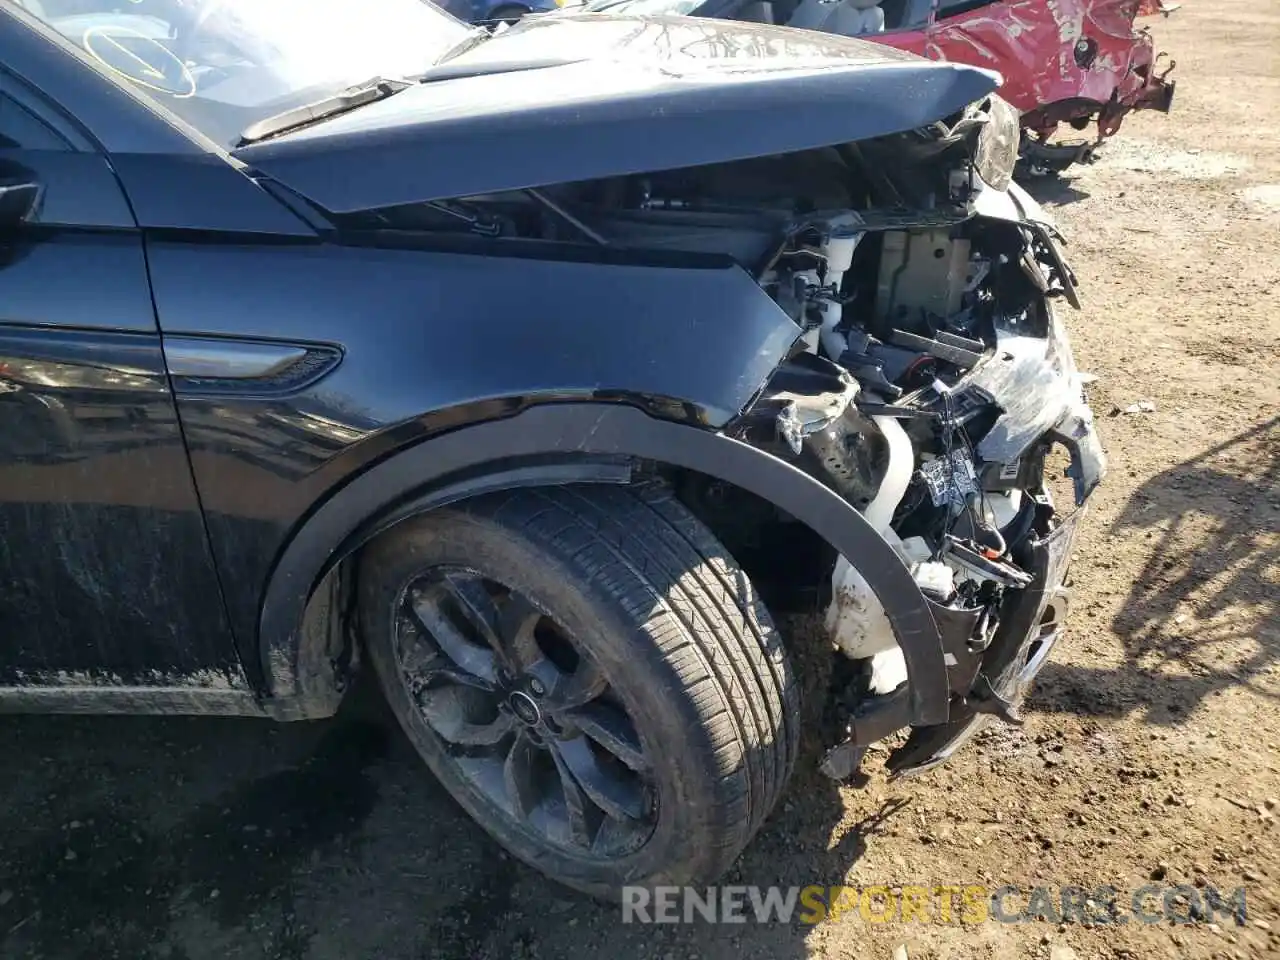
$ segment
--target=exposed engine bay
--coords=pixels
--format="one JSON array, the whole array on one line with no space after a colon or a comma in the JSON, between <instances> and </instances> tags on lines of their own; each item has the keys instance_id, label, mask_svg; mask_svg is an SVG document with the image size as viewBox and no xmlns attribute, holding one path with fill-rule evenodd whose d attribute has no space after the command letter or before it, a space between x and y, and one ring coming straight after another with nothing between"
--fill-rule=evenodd
<instances>
[{"instance_id":1,"label":"exposed engine bay","mask_svg":"<svg viewBox=\"0 0 1280 960\"><path fill-rule=\"evenodd\" d=\"M462 230L491 237L578 242L677 258L730 257L750 272L801 330L792 352L728 432L814 475L855 507L895 550L927 601L945 647L952 721L937 728L919 728L888 760L895 772L916 772L944 759L990 715L1017 723L1016 703L1052 647L1067 606L1061 579L1074 522L1063 522L1045 485L1045 458L1055 442L1069 449L1077 502L1082 504L1105 471L1072 357L1052 308L1063 299L1078 307L1074 279L1036 205L1009 183L1018 145L1018 115L994 96L926 129L808 152L416 206L375 214L377 228ZM910 724L907 671L894 629L853 558L838 557L825 592L825 624L837 657L825 772L840 780L853 773L866 746Z\"/></svg>"}]
</instances>

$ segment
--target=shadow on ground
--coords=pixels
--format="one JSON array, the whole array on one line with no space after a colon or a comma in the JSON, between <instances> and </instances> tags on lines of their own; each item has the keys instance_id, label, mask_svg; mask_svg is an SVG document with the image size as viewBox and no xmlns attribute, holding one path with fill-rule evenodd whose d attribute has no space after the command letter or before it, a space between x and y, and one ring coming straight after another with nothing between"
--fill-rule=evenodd
<instances>
[{"instance_id":1,"label":"shadow on ground","mask_svg":"<svg viewBox=\"0 0 1280 960\"><path fill-rule=\"evenodd\" d=\"M219 719L21 717L0 719L0 755L4 756L4 801L0 821L0 956L42 958L346 960L374 956L406 960L604 956L664 960L742 957L801 960L811 929L798 923L650 926L621 923L621 911L567 894L507 857L445 796L392 723L380 699L363 685L333 721L287 725ZM1145 709L1152 723L1175 723L1215 691L1246 684L1274 696L1265 679L1280 660L1280 594L1273 581L1280 562L1280 420L1272 420L1176 465L1137 488L1110 531L1112 537L1147 540L1146 561L1110 624L1124 644L1124 663L1116 669L1051 662L1035 701L1043 709L1118 716ZM816 744L809 743L783 804L723 883L791 886L839 884L876 839L893 809L868 810L860 823L848 823L842 795L815 771ZM811 730L825 680L812 663L799 663Z\"/></svg>"},{"instance_id":2,"label":"shadow on ground","mask_svg":"<svg viewBox=\"0 0 1280 960\"><path fill-rule=\"evenodd\" d=\"M596 955L667 958L757 956L780 960L803 957L809 928L797 923L652 926L621 923L621 911L565 893L506 856L453 804L422 766L374 693L363 686L333 721L284 725L227 719L26 717L0 718L0 752L5 758L5 801L0 819L0 955L7 957L202 960L359 958L542 958ZM880 811L831 840L845 809L835 787L815 772L811 747L779 809L724 883L771 885L839 884L891 811Z\"/></svg>"},{"instance_id":3,"label":"shadow on ground","mask_svg":"<svg viewBox=\"0 0 1280 960\"><path fill-rule=\"evenodd\" d=\"M387 735L381 727L365 722L345 722L279 731L253 722L182 719L29 717L6 719L0 729L6 772L6 821L0 825L0 899L0 951L6 956L143 956L167 938L175 912L189 904L200 903L216 925L235 925L272 899L280 899L280 928L263 931L267 940L279 940L277 956L290 956L291 874L315 855L348 841L368 817L378 797L369 769L387 753ZM186 952L175 942L165 955L182 958Z\"/></svg>"},{"instance_id":4,"label":"shadow on ground","mask_svg":"<svg viewBox=\"0 0 1280 960\"><path fill-rule=\"evenodd\" d=\"M1114 716L1145 708L1150 723L1176 723L1213 693L1241 684L1272 698L1280 693L1267 676L1280 661L1280 586L1275 582L1280 563L1280 421L1278 417L1226 440L1152 478L1135 491L1110 531L1113 537L1146 539L1147 556L1111 626L1124 643L1125 662L1117 671L1051 662L1043 672L1037 707Z\"/></svg>"},{"instance_id":5,"label":"shadow on ground","mask_svg":"<svg viewBox=\"0 0 1280 960\"><path fill-rule=\"evenodd\" d=\"M1078 188L1075 181L1068 177L1052 173L1044 175L1021 177L1017 181L1036 201L1045 206L1062 206L1088 199L1090 194Z\"/></svg>"}]
</instances>

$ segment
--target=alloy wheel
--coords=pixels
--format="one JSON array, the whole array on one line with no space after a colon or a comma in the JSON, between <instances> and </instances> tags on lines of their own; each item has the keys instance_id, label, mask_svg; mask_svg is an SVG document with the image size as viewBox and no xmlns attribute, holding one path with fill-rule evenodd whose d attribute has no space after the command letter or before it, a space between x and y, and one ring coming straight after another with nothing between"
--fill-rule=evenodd
<instances>
[{"instance_id":1,"label":"alloy wheel","mask_svg":"<svg viewBox=\"0 0 1280 960\"><path fill-rule=\"evenodd\" d=\"M397 606L395 644L398 672L421 716L440 741L450 761L491 804L540 838L577 856L609 860L638 850L653 832L658 815L650 765L633 720L596 664L556 621L522 593L472 570L453 567L429 569L402 589Z\"/></svg>"}]
</instances>

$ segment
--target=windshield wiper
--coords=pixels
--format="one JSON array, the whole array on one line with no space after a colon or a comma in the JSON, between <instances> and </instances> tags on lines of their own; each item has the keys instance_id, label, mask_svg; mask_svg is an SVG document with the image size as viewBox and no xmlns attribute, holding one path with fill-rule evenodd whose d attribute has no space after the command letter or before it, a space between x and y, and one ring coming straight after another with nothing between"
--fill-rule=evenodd
<instances>
[{"instance_id":1,"label":"windshield wiper","mask_svg":"<svg viewBox=\"0 0 1280 960\"><path fill-rule=\"evenodd\" d=\"M471 50L490 39L493 35L489 29L483 26L475 26L458 42L446 50L435 60L435 65L443 64Z\"/></svg>"},{"instance_id":2,"label":"windshield wiper","mask_svg":"<svg viewBox=\"0 0 1280 960\"><path fill-rule=\"evenodd\" d=\"M256 122L245 128L235 147L241 147L252 144L384 99L413 85L411 81L378 77L346 89L328 97L290 109Z\"/></svg>"}]
</instances>

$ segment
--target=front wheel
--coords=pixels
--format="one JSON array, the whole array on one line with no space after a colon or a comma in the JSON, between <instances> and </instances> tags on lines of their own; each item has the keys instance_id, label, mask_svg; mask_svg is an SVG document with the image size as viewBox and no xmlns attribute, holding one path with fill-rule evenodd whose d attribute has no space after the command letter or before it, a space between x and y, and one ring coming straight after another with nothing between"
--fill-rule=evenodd
<instances>
[{"instance_id":1,"label":"front wheel","mask_svg":"<svg viewBox=\"0 0 1280 960\"><path fill-rule=\"evenodd\" d=\"M452 796L513 855L568 886L600 897L615 898L621 886L708 883L726 870L772 809L792 769L799 740L797 690L780 638L746 577L708 530L662 488L583 487L533 489L487 497L402 523L371 544L361 561L360 605L362 634L389 703L415 747Z\"/></svg>"}]
</instances>

